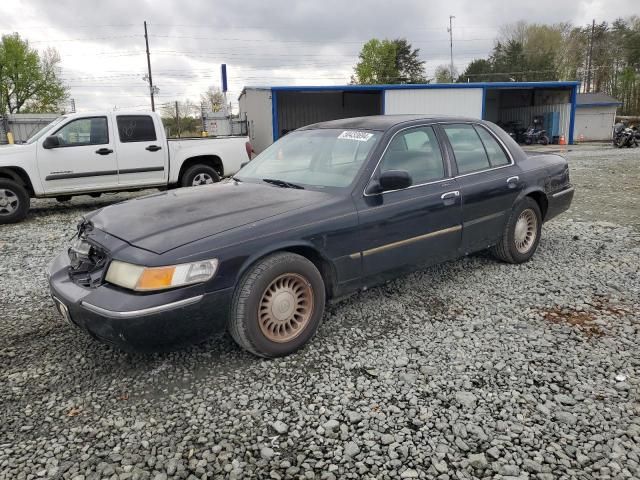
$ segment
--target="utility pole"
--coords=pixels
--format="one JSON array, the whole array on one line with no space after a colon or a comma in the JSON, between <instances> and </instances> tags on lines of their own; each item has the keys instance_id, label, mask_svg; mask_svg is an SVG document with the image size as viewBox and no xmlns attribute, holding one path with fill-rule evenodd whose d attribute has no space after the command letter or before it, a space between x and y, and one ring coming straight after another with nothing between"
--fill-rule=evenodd
<instances>
[{"instance_id":1,"label":"utility pole","mask_svg":"<svg viewBox=\"0 0 640 480\"><path fill-rule=\"evenodd\" d=\"M179 139L181 136L180 120L179 111L179 106L178 101L175 101L176 121L177 135Z\"/></svg>"},{"instance_id":2,"label":"utility pole","mask_svg":"<svg viewBox=\"0 0 640 480\"><path fill-rule=\"evenodd\" d=\"M589 93L591 90L591 81L592 59L593 47L594 37L595 23L595 19L593 19L590 40L589 54L588 59L587 80L586 93Z\"/></svg>"},{"instance_id":3,"label":"utility pole","mask_svg":"<svg viewBox=\"0 0 640 480\"><path fill-rule=\"evenodd\" d=\"M451 83L455 82L454 81L454 73L453 52L452 27L452 20L456 17L451 15L449 17L449 21L450 25L449 26L448 31L450 35L450 73Z\"/></svg>"},{"instance_id":4,"label":"utility pole","mask_svg":"<svg viewBox=\"0 0 640 480\"><path fill-rule=\"evenodd\" d=\"M154 90L151 68L150 59L149 45L147 29L147 23L148 22L144 21L144 31L146 48L146 52L148 68L148 78L150 94L151 104L152 111L155 111Z\"/></svg>"}]
</instances>

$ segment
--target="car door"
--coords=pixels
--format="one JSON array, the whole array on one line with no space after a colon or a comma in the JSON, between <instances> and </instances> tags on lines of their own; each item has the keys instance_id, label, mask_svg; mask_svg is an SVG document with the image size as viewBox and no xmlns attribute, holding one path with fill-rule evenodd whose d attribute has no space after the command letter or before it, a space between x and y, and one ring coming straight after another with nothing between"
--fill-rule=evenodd
<instances>
[{"instance_id":1,"label":"car door","mask_svg":"<svg viewBox=\"0 0 640 480\"><path fill-rule=\"evenodd\" d=\"M408 188L375 194L363 194L356 199L360 228L359 244L363 277L373 277L399 270L412 270L417 266L437 262L457 254L461 237L461 226L460 199L455 179L450 178L450 171L434 129L429 125L402 129L394 135L381 157L372 179L388 170L406 170L410 175L413 183Z\"/></svg>"},{"instance_id":2,"label":"car door","mask_svg":"<svg viewBox=\"0 0 640 480\"><path fill-rule=\"evenodd\" d=\"M87 116L73 119L58 128L50 135L58 137L58 145L52 148L44 148L43 144L46 138L41 138L38 142L37 155L38 169L45 194L61 193L81 191L92 191L116 187L118 182L117 169L117 157L114 147L114 140L107 116Z\"/></svg>"},{"instance_id":3,"label":"car door","mask_svg":"<svg viewBox=\"0 0 640 480\"><path fill-rule=\"evenodd\" d=\"M488 128L480 124L464 123L441 124L441 126L454 158L457 169L457 181L462 200L462 254L486 248L496 242L502 233L515 199L524 186L519 177L519 170L506 148Z\"/></svg>"},{"instance_id":4,"label":"car door","mask_svg":"<svg viewBox=\"0 0 640 480\"><path fill-rule=\"evenodd\" d=\"M117 147L118 151L119 182L121 186L156 185L166 183L166 176L168 172L165 171L166 159L168 154L165 142L160 142L157 133L162 127L159 119L150 115L140 114L141 115L118 114L115 119L117 126L119 143Z\"/></svg>"}]
</instances>

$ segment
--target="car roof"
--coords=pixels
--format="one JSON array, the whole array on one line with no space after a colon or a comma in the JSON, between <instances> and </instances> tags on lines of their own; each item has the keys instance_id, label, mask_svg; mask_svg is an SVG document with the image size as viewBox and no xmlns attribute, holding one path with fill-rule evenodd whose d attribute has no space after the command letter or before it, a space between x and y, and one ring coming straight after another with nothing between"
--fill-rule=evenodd
<instances>
[{"instance_id":1,"label":"car roof","mask_svg":"<svg viewBox=\"0 0 640 480\"><path fill-rule=\"evenodd\" d=\"M333 120L312 124L301 128L298 130L321 129L360 129L385 131L391 128L404 123L421 121L436 122L444 122L459 121L466 122L470 121L481 122L481 120L468 117L454 116L446 116L440 115L436 116L409 114L402 114L398 115L380 115L357 117Z\"/></svg>"}]
</instances>

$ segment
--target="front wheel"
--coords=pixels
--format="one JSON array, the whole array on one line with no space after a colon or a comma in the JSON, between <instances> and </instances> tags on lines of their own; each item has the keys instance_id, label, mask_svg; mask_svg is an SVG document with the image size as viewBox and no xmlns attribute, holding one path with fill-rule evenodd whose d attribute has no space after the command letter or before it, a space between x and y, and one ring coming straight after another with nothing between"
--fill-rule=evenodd
<instances>
[{"instance_id":1,"label":"front wheel","mask_svg":"<svg viewBox=\"0 0 640 480\"><path fill-rule=\"evenodd\" d=\"M195 165L191 167L182 175L181 186L184 187L198 186L216 183L221 180L218 174L211 166L199 164L201 165Z\"/></svg>"},{"instance_id":2,"label":"front wheel","mask_svg":"<svg viewBox=\"0 0 640 480\"><path fill-rule=\"evenodd\" d=\"M6 224L18 222L25 218L30 206L30 198L28 193L24 187L17 183L11 180L0 179L0 224Z\"/></svg>"},{"instance_id":3,"label":"front wheel","mask_svg":"<svg viewBox=\"0 0 640 480\"><path fill-rule=\"evenodd\" d=\"M287 355L296 351L311 339L321 323L325 301L325 287L321 274L312 262L302 256L287 252L279 252L262 259L243 275L234 293L228 325L229 330L236 343L246 350L258 356L270 358Z\"/></svg>"},{"instance_id":4,"label":"front wheel","mask_svg":"<svg viewBox=\"0 0 640 480\"><path fill-rule=\"evenodd\" d=\"M508 263L519 264L527 261L532 257L536 250L540 240L542 223L542 217L540 209L537 202L529 197L525 197L521 202L516 205L505 227L502 235L497 245L493 247L492 252L497 258Z\"/></svg>"},{"instance_id":5,"label":"front wheel","mask_svg":"<svg viewBox=\"0 0 640 480\"><path fill-rule=\"evenodd\" d=\"M548 145L549 143L549 138L546 136L542 136L539 141L541 145Z\"/></svg>"}]
</instances>

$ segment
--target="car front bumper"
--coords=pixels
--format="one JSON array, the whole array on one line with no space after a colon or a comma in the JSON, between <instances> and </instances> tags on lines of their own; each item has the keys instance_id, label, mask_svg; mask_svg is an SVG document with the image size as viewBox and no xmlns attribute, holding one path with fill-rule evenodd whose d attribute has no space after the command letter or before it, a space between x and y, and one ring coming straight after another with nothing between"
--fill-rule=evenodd
<instances>
[{"instance_id":1,"label":"car front bumper","mask_svg":"<svg viewBox=\"0 0 640 480\"><path fill-rule=\"evenodd\" d=\"M201 342L213 333L225 328L233 292L232 288L205 293L202 285L193 286L150 294L138 294L108 285L103 285L92 289L79 286L72 281L68 274L69 258L66 252L59 255L48 268L50 291L59 312L70 322L91 334L94 338L127 351L149 351L170 349L184 344Z\"/></svg>"}]
</instances>

